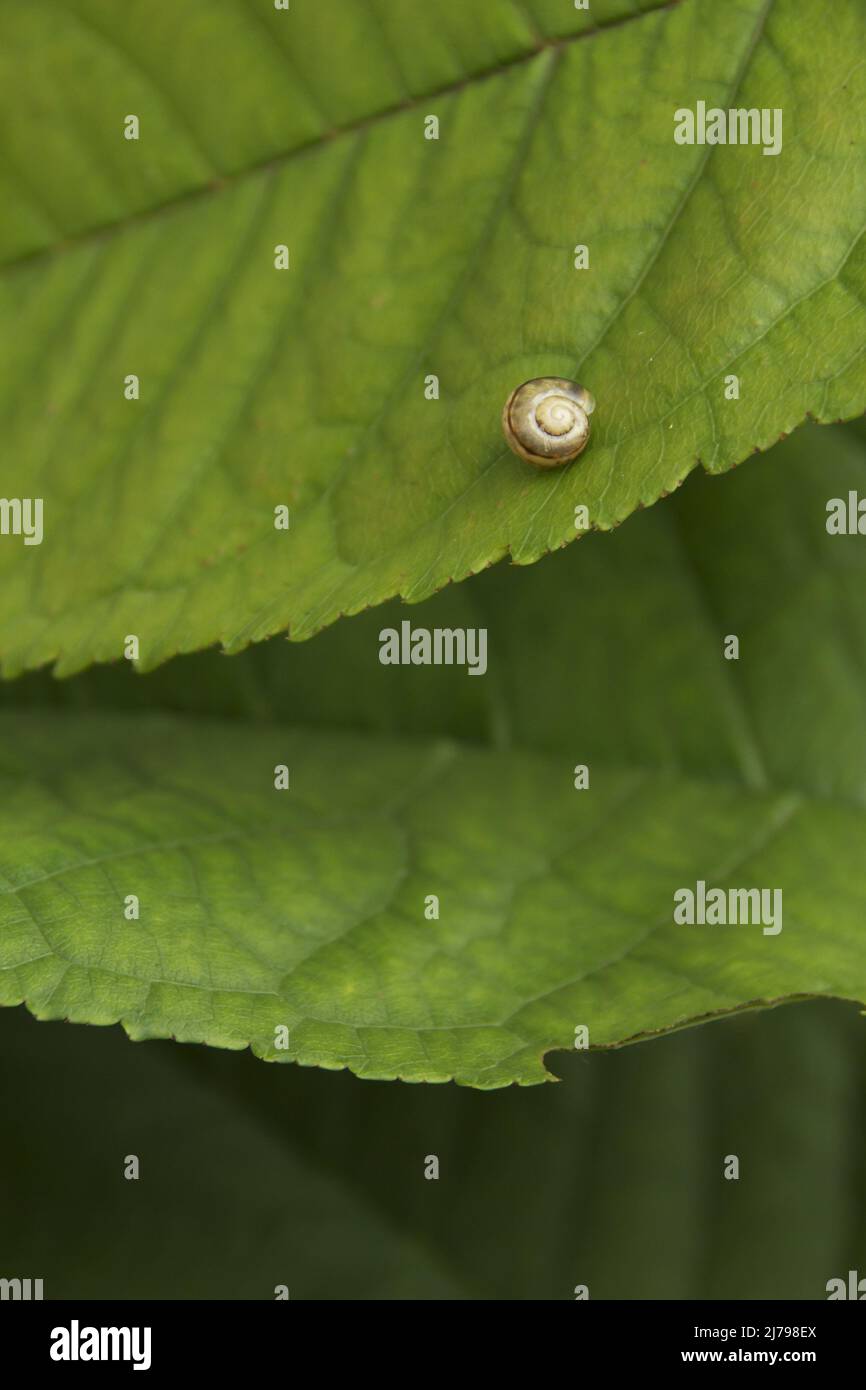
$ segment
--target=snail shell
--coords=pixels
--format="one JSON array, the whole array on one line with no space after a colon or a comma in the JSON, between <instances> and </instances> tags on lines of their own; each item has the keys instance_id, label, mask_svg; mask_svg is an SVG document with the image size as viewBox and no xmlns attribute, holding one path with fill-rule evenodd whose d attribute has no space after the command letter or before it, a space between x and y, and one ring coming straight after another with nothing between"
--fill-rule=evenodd
<instances>
[{"instance_id":1,"label":"snail shell","mask_svg":"<svg viewBox=\"0 0 866 1390\"><path fill-rule=\"evenodd\" d=\"M578 456L588 443L590 431L589 417L595 408L595 400L589 391L577 383L562 378L550 377L530 380L517 387L507 399L503 412L503 430L510 448L522 458L541 469L558 467Z\"/></svg>"}]
</instances>

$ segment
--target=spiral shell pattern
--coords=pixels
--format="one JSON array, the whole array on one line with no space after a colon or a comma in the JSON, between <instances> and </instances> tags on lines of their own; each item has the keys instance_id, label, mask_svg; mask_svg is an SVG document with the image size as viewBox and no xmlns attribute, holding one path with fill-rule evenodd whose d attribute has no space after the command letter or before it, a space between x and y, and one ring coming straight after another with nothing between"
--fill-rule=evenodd
<instances>
[{"instance_id":1,"label":"spiral shell pattern","mask_svg":"<svg viewBox=\"0 0 866 1390\"><path fill-rule=\"evenodd\" d=\"M503 411L503 430L510 448L522 458L540 468L555 468L577 457L588 444L590 430L589 417L595 408L595 400L589 391L577 383L562 378L541 378L528 381L517 387L508 398Z\"/></svg>"}]
</instances>

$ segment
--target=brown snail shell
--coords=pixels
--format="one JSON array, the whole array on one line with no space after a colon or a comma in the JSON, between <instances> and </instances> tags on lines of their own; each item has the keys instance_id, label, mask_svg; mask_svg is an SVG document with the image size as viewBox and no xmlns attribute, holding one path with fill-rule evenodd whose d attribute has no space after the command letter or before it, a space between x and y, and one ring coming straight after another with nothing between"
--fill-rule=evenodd
<instances>
[{"instance_id":1,"label":"brown snail shell","mask_svg":"<svg viewBox=\"0 0 866 1390\"><path fill-rule=\"evenodd\" d=\"M578 456L588 443L590 431L589 417L595 409L595 399L587 389L577 383L562 378L549 377L528 380L511 392L503 411L503 431L510 448L523 459L539 468L553 468L561 466Z\"/></svg>"}]
</instances>

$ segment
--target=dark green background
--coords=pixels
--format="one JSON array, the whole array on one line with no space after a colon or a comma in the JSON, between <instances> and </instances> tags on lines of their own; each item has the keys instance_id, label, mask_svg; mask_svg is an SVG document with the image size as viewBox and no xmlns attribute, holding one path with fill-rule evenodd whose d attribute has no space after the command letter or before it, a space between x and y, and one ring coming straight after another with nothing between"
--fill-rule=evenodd
<instances>
[{"instance_id":1,"label":"dark green background","mask_svg":"<svg viewBox=\"0 0 866 1390\"><path fill-rule=\"evenodd\" d=\"M249 1056L165 1043L131 1044L119 1030L36 1023L21 1010L0 1011L0 1098L4 1134L0 1160L0 1275L44 1278L46 1297L272 1298L275 1284L286 1283L293 1299L447 1298L570 1299L576 1283L588 1283L591 1298L826 1298L826 1280L866 1266L864 1143L866 1127L866 1026L854 1007L818 1001L737 1017L615 1052L554 1057L563 1084L495 1092L362 1081L349 1075L266 1065ZM123 1180L123 1159L130 1152L141 1158L140 1181ZM724 1155L740 1155L740 1181L723 1179ZM423 1179L424 1156L440 1158L439 1182Z\"/></svg>"}]
</instances>

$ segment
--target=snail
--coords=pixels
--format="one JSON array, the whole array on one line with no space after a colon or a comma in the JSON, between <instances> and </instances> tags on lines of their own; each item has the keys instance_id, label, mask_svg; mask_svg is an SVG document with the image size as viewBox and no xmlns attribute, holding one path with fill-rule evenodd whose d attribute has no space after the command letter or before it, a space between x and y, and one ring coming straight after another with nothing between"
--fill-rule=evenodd
<instances>
[{"instance_id":1,"label":"snail","mask_svg":"<svg viewBox=\"0 0 866 1390\"><path fill-rule=\"evenodd\" d=\"M511 392L503 411L503 431L511 450L530 463L542 469L559 467L578 456L588 444L590 430L589 417L595 409L595 399L587 389L577 383L562 378L545 377L527 381Z\"/></svg>"}]
</instances>

